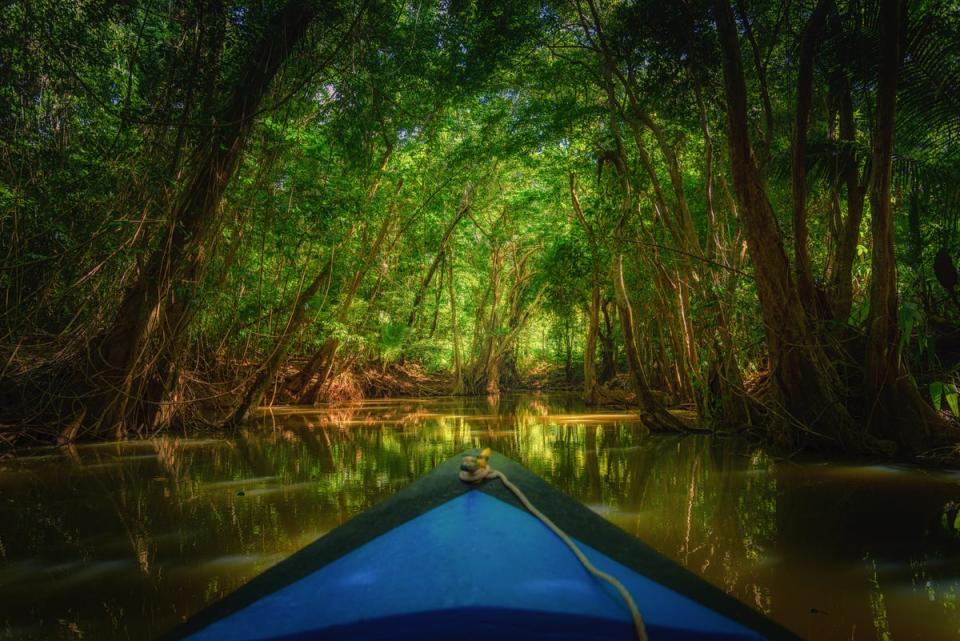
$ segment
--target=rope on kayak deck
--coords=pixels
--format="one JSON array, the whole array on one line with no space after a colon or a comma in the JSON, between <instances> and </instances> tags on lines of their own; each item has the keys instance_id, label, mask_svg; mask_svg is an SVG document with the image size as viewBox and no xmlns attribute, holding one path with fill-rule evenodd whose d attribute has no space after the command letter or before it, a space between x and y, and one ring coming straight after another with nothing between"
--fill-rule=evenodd
<instances>
[{"instance_id":1,"label":"rope on kayak deck","mask_svg":"<svg viewBox=\"0 0 960 641\"><path fill-rule=\"evenodd\" d=\"M512 483L504 473L489 466L488 459L491 452L490 448L486 448L478 456L464 456L459 473L459 480L470 483L479 483L487 479L499 479L507 489L511 491L525 508L563 541L590 574L614 587L623 599L632 617L638 641L648 641L645 626L636 603L627 589L617 578L597 568L586 556L569 536L547 516L534 506L518 486Z\"/></svg>"}]
</instances>

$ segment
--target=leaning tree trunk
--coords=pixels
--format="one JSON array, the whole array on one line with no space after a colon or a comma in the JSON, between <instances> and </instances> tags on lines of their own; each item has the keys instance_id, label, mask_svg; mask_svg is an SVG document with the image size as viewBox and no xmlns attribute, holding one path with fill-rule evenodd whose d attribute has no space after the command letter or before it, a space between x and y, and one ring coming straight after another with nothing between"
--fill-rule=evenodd
<instances>
[{"instance_id":1,"label":"leaning tree trunk","mask_svg":"<svg viewBox=\"0 0 960 641\"><path fill-rule=\"evenodd\" d=\"M592 23L581 12L581 21L585 29L592 29L596 34L594 44L603 61L604 87L607 94L607 105L612 117L616 117L620 109L614 91L614 77L624 90L629 104L629 110L625 117L633 138L640 161L650 182L654 207L680 251L683 277L670 285L670 289L676 292L679 311L679 322L669 327L672 340L680 329L682 349L675 350L675 371L682 372L684 395L695 400L700 410L705 409L703 399L692 392L693 388L704 388L699 365L700 340L706 340L706 336L697 336L690 314L691 294L709 300L711 296L705 280L700 279L690 259L703 253L686 197L682 169L679 159L664 130L654 115L644 109L632 78L619 68L615 55L603 32L598 5L592 0L587 3ZM658 174L658 170L644 141L641 126L651 133L669 177L673 195L673 207L669 204ZM704 126L707 154L706 160L708 216L712 218L712 148L706 126ZM663 290L664 281L659 278L656 282L657 290ZM614 134L622 148L619 131ZM666 298L666 291L661 291L661 295Z\"/></svg>"},{"instance_id":2,"label":"leaning tree trunk","mask_svg":"<svg viewBox=\"0 0 960 641\"><path fill-rule=\"evenodd\" d=\"M90 345L90 380L92 387L86 410L88 430L120 437L138 424L146 422L162 401L162 396L147 398L142 394L152 379L164 373L157 370L157 363L170 363L193 314L195 304L187 291L203 277L212 241L220 227L219 209L226 187L235 172L258 108L280 67L304 36L316 12L315 4L296 0L283 5L252 49L208 139L198 153L185 187L173 207L169 217L169 235L147 260L136 281L126 290L112 326Z\"/></svg>"},{"instance_id":3,"label":"leaning tree trunk","mask_svg":"<svg viewBox=\"0 0 960 641\"><path fill-rule=\"evenodd\" d=\"M304 323L309 302L317 293L324 282L328 280L333 266L333 253L308 286L299 292L285 327L267 358L254 373L252 380L243 394L240 401L223 425L224 429L231 429L236 427L247 418L249 411L259 403L270 383L275 380L276 374L288 353L294 338Z\"/></svg>"},{"instance_id":4,"label":"leaning tree trunk","mask_svg":"<svg viewBox=\"0 0 960 641\"><path fill-rule=\"evenodd\" d=\"M651 390L637 346L633 310L626 288L624 279L622 251L618 248L616 255L613 275L618 309L631 378L643 422L650 427L681 431L685 430L685 426L661 405Z\"/></svg>"},{"instance_id":5,"label":"leaning tree trunk","mask_svg":"<svg viewBox=\"0 0 960 641\"><path fill-rule=\"evenodd\" d=\"M715 4L718 29L722 51L727 104L728 143L734 188L745 228L748 247L753 264L767 341L773 386L782 440L793 442L812 439L816 442L832 441L837 447L860 448L859 435L846 408L838 394L839 382L835 371L808 325L806 312L793 279L775 217L753 154L748 134L747 91L736 27L729 0L717 0Z\"/></svg>"},{"instance_id":6,"label":"leaning tree trunk","mask_svg":"<svg viewBox=\"0 0 960 641\"><path fill-rule=\"evenodd\" d=\"M604 87L607 97L607 107L611 131L615 142L615 149L609 154L618 178L621 193L620 218L615 232L613 276L615 294L631 378L642 418L649 427L682 430L686 427L664 408L652 393L637 346L633 311L624 281L623 266L623 248L626 242L625 227L634 209L633 188L630 181L624 148L611 66L608 58L603 70Z\"/></svg>"},{"instance_id":7,"label":"leaning tree trunk","mask_svg":"<svg viewBox=\"0 0 960 641\"><path fill-rule=\"evenodd\" d=\"M407 321L407 327L412 329L416 321L416 317L428 288L437 270L440 266L448 244L456 228L463 218L469 214L475 188L472 183L468 183L464 189L463 195L453 217L447 226L436 253L415 294L413 303Z\"/></svg>"},{"instance_id":8,"label":"leaning tree trunk","mask_svg":"<svg viewBox=\"0 0 960 641\"><path fill-rule=\"evenodd\" d=\"M332 373L340 343L339 339L329 337L312 356L301 370L287 381L286 384L299 404L313 404ZM386 215L374 240L348 285L345 297L341 304L336 316L338 322L343 323L347 321L352 304L366 275L374 264L391 228L395 222L394 215ZM395 198L402 187L402 180L396 188ZM368 192L368 200L375 193L375 189ZM311 386L310 382L315 375L317 379Z\"/></svg>"}]
</instances>

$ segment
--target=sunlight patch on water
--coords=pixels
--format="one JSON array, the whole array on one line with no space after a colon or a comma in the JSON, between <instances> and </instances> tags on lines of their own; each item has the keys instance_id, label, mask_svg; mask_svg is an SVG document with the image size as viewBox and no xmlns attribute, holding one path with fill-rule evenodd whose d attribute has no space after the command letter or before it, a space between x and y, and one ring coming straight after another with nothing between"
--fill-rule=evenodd
<instances>
[{"instance_id":1,"label":"sunlight patch on water","mask_svg":"<svg viewBox=\"0 0 960 641\"><path fill-rule=\"evenodd\" d=\"M552 414L540 417L539 420L554 423L562 424L566 423L591 424L607 424L612 422L627 423L643 423L638 415L629 413L608 413L606 414Z\"/></svg>"},{"instance_id":2,"label":"sunlight patch on water","mask_svg":"<svg viewBox=\"0 0 960 641\"><path fill-rule=\"evenodd\" d=\"M256 566L272 565L286 557L282 554L262 555L240 554L234 555L226 555L208 559L195 566L191 571L195 570L199 574L205 574L213 572L228 571L232 572L240 569L244 569Z\"/></svg>"}]
</instances>

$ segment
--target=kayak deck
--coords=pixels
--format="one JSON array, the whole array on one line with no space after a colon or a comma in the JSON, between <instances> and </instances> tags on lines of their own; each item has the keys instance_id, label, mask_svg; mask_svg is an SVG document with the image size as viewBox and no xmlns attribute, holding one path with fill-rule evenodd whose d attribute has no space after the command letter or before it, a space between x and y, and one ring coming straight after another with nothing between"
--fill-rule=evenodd
<instances>
[{"instance_id":1,"label":"kayak deck","mask_svg":"<svg viewBox=\"0 0 960 641\"><path fill-rule=\"evenodd\" d=\"M517 504L497 479L472 487L457 480L458 456L406 489L325 536L191 620L171 637L191 641L329 639L446 639L487 633L498 639L635 639L630 613L615 590L592 577L557 536ZM490 461L519 484L535 504L565 530L598 568L617 577L631 593L643 616L650 640L694 639L741 640L795 638L785 630L660 555L502 456Z\"/></svg>"}]
</instances>

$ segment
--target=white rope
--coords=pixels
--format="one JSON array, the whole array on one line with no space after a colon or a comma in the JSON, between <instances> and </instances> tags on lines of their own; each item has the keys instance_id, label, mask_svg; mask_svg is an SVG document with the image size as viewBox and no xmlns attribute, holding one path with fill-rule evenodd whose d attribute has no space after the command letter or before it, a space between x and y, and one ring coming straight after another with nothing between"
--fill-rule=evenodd
<instances>
[{"instance_id":1,"label":"white rope","mask_svg":"<svg viewBox=\"0 0 960 641\"><path fill-rule=\"evenodd\" d=\"M592 563L569 536L547 516L534 506L522 491L507 478L505 474L488 466L481 466L472 471L461 470L459 476L462 481L473 483L478 483L485 479L499 478L506 488L511 491L525 508L560 538L574 554L586 570L596 578L606 582L615 588L627 605L633 620L637 641L648 641L645 626L640 613L632 596L623 584L615 577L595 567Z\"/></svg>"}]
</instances>

